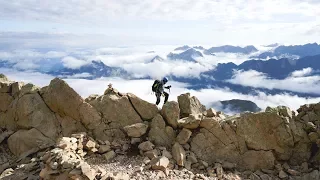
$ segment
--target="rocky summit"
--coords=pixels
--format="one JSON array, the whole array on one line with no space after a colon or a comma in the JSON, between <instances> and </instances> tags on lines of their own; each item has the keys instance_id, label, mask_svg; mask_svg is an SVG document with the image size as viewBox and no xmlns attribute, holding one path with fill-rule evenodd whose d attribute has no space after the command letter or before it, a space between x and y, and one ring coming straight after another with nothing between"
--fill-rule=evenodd
<instances>
[{"instance_id":1,"label":"rocky summit","mask_svg":"<svg viewBox=\"0 0 320 180\"><path fill-rule=\"evenodd\" d=\"M107 89L103 95L92 95L84 99L63 80L56 78L52 80L48 86L40 88L32 84L10 81L6 76L0 74L0 179L24 179L28 180L39 179L49 180L54 179L90 180L123 179L238 179L269 180L274 179L315 180L320 179L319 165L320 161L320 103L316 104L303 105L294 112L285 106L269 107L264 111L256 113L245 113L234 116L228 116L211 108L207 109L199 100L188 93L178 96L176 101L167 102L160 111L155 104L151 104L132 94L119 92L111 86Z\"/></svg>"}]
</instances>

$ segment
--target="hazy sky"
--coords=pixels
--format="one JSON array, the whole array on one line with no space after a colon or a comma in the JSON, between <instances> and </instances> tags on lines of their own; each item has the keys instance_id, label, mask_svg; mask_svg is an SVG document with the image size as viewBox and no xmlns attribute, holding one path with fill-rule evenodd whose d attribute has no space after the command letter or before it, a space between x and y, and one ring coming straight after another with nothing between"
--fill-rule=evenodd
<instances>
[{"instance_id":1,"label":"hazy sky","mask_svg":"<svg viewBox=\"0 0 320 180\"><path fill-rule=\"evenodd\" d=\"M70 45L75 45L70 42L78 39L84 44L128 45L155 44L192 44L211 45L232 44L236 45L255 44L267 44L277 42L287 44L300 44L312 42L320 42L320 1L316 0L192 0L83 0L79 1L73 0L0 0L0 40L5 41L14 41L15 38L26 39L33 43L49 38Z\"/></svg>"}]
</instances>

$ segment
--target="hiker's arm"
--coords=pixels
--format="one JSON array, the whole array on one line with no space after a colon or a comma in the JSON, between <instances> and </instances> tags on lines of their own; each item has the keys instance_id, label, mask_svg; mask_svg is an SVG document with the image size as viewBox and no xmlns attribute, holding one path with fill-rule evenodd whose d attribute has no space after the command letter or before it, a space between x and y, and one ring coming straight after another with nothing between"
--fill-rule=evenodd
<instances>
[{"instance_id":1,"label":"hiker's arm","mask_svg":"<svg viewBox=\"0 0 320 180\"><path fill-rule=\"evenodd\" d=\"M171 88L171 85L169 86L164 87L164 88L169 89Z\"/></svg>"}]
</instances>

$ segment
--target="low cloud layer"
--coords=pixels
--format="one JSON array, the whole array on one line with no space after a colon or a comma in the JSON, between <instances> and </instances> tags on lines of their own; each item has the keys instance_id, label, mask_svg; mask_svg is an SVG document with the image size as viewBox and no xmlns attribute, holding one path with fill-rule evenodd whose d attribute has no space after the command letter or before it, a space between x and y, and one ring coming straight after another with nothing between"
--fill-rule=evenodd
<instances>
[{"instance_id":1,"label":"low cloud layer","mask_svg":"<svg viewBox=\"0 0 320 180\"><path fill-rule=\"evenodd\" d=\"M254 101L260 108L264 109L268 106L272 106L285 105L295 110L300 107L300 105L319 102L320 98L306 98L284 94L271 95L261 92L257 92L257 95L247 95L233 92L228 89L204 89L197 91L188 89L188 84L185 84L177 82L168 82L172 87L170 94L169 100L177 101L177 96L183 93L189 92L192 96L196 96L202 103L208 107L214 102L222 100L239 99ZM91 80L79 79L65 79L68 84L78 92L81 96L85 98L92 94L98 94L102 95L104 91L108 86L111 82L115 88L122 92L128 92L133 93L145 100L154 104L156 99L152 93L151 88L153 81L147 80L125 80L117 78L104 78L102 79ZM12 80L18 81L31 82L39 86L47 86L54 77L48 75L35 72L23 72L13 71L9 69L0 69L0 72L5 74ZM161 102L163 104L163 98Z\"/></svg>"},{"instance_id":2,"label":"low cloud layer","mask_svg":"<svg viewBox=\"0 0 320 180\"><path fill-rule=\"evenodd\" d=\"M296 71L290 76L285 79L281 80L268 78L266 74L253 70L245 71L235 71L233 78L227 81L231 83L236 84L258 88L274 89L287 90L295 92L308 93L319 94L320 82L320 76L305 76L312 72L312 68L308 68L300 71Z\"/></svg>"}]
</instances>

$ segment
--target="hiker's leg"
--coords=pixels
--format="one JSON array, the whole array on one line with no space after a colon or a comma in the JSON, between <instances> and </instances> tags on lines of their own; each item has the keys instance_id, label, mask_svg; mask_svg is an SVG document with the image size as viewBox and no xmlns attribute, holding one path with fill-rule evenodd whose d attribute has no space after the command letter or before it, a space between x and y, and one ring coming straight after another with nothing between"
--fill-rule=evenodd
<instances>
[{"instance_id":1,"label":"hiker's leg","mask_svg":"<svg viewBox=\"0 0 320 180\"><path fill-rule=\"evenodd\" d=\"M164 92L165 97L164 104L167 102L169 95L167 92Z\"/></svg>"},{"instance_id":2,"label":"hiker's leg","mask_svg":"<svg viewBox=\"0 0 320 180\"><path fill-rule=\"evenodd\" d=\"M157 99L156 104L157 106L160 102L161 93L160 95L160 93L157 93L155 94Z\"/></svg>"}]
</instances>

